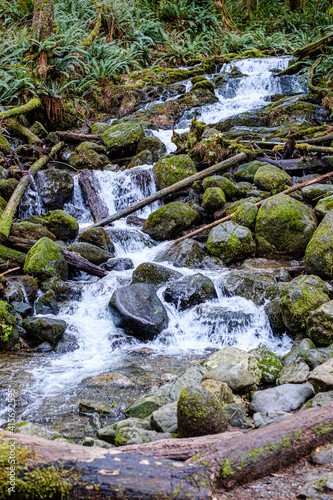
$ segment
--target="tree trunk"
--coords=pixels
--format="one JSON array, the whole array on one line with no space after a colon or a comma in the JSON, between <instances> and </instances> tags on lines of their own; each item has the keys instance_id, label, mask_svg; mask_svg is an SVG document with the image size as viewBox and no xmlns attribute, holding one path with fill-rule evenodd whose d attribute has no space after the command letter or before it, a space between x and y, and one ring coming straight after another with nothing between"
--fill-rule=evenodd
<instances>
[{"instance_id":1,"label":"tree trunk","mask_svg":"<svg viewBox=\"0 0 333 500\"><path fill-rule=\"evenodd\" d=\"M79 178L79 182L82 192L85 201L89 208L94 221L96 223L108 217L109 213L107 207L103 203L99 196L100 186L98 181L95 177L93 171L85 170L80 173Z\"/></svg>"},{"instance_id":2,"label":"tree trunk","mask_svg":"<svg viewBox=\"0 0 333 500\"><path fill-rule=\"evenodd\" d=\"M53 0L34 0L34 11L33 22L32 27L36 34L39 41L44 39L48 37L55 31L56 27L54 11L54 4Z\"/></svg>"},{"instance_id":3,"label":"tree trunk","mask_svg":"<svg viewBox=\"0 0 333 500\"><path fill-rule=\"evenodd\" d=\"M93 264L75 252L71 252L66 250L61 250L62 253L67 263L80 270L87 272L88 274L102 278L108 275L108 271L107 271L102 268L98 266Z\"/></svg>"}]
</instances>

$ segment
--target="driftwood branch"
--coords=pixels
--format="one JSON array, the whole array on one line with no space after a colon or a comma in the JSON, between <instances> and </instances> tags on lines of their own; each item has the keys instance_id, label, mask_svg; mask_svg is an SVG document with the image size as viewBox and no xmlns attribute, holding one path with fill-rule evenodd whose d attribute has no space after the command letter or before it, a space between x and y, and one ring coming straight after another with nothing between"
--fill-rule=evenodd
<instances>
[{"instance_id":1,"label":"driftwood branch","mask_svg":"<svg viewBox=\"0 0 333 500\"><path fill-rule=\"evenodd\" d=\"M172 185L157 192L149 196L125 209L119 211L91 226L92 227L97 227L104 226L114 221L127 216L136 211L152 203L157 200L161 199L190 185L197 181L222 170L226 170L232 166L248 158L245 153L240 153L233 157L223 161Z\"/></svg>"},{"instance_id":2,"label":"driftwood branch","mask_svg":"<svg viewBox=\"0 0 333 500\"><path fill-rule=\"evenodd\" d=\"M99 195L100 189L100 185L93 172L89 170L85 170L80 173L79 178L79 182L82 192L84 199L90 210L92 216L95 223L104 219L109 215L108 209L103 203Z\"/></svg>"},{"instance_id":3,"label":"driftwood branch","mask_svg":"<svg viewBox=\"0 0 333 500\"><path fill-rule=\"evenodd\" d=\"M42 104L40 99L38 98L33 98L27 103L21 106L12 108L11 109L6 111L0 112L0 120L5 119L12 117L21 115L34 110L40 108Z\"/></svg>"},{"instance_id":4,"label":"driftwood branch","mask_svg":"<svg viewBox=\"0 0 333 500\"><path fill-rule=\"evenodd\" d=\"M91 275L96 276L102 278L109 274L107 271L98 266L93 264L86 259L85 259L76 252L72 252L65 250L61 250L62 253L67 263L71 265L76 268L86 272Z\"/></svg>"},{"instance_id":5,"label":"driftwood branch","mask_svg":"<svg viewBox=\"0 0 333 500\"><path fill-rule=\"evenodd\" d=\"M66 141L71 142L81 142L85 141L94 142L100 142L101 140L101 136L99 135L87 134L83 134L66 131L57 131L56 134L61 138Z\"/></svg>"},{"instance_id":6,"label":"driftwood branch","mask_svg":"<svg viewBox=\"0 0 333 500\"><path fill-rule=\"evenodd\" d=\"M15 213L22 198L27 188L36 174L62 147L65 143L59 143L53 147L49 155L45 155L35 162L31 167L27 175L23 177L14 191L3 212L0 218L0 242L4 243L8 238Z\"/></svg>"}]
</instances>

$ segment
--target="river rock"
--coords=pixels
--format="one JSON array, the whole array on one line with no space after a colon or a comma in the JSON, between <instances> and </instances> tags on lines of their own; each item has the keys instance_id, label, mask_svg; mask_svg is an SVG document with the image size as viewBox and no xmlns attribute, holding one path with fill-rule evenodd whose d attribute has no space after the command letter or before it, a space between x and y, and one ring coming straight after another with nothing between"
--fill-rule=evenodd
<instances>
[{"instance_id":1,"label":"river rock","mask_svg":"<svg viewBox=\"0 0 333 500\"><path fill-rule=\"evenodd\" d=\"M234 174L235 178L239 181L243 181L252 183L254 180L255 175L259 168L263 166L270 166L270 164L264 163L257 161L254 161L247 163L239 166Z\"/></svg>"},{"instance_id":2,"label":"river rock","mask_svg":"<svg viewBox=\"0 0 333 500\"><path fill-rule=\"evenodd\" d=\"M124 374L115 372L116 373L106 373L99 375L90 377L84 381L88 386L98 387L102 389L106 389L110 387L115 386L121 388L130 387L134 387L134 383L126 376Z\"/></svg>"},{"instance_id":3,"label":"river rock","mask_svg":"<svg viewBox=\"0 0 333 500\"><path fill-rule=\"evenodd\" d=\"M8 202L19 183L16 179L12 178L4 180L0 180L0 197L1 197Z\"/></svg>"},{"instance_id":4,"label":"river rock","mask_svg":"<svg viewBox=\"0 0 333 500\"><path fill-rule=\"evenodd\" d=\"M197 173L195 166L193 162L188 155L173 155L162 158L155 164L153 169L157 190L161 190L194 174Z\"/></svg>"},{"instance_id":5,"label":"river rock","mask_svg":"<svg viewBox=\"0 0 333 500\"><path fill-rule=\"evenodd\" d=\"M182 231L191 227L195 223L198 218L197 212L184 203L178 202L172 202L161 207L151 214L145 222L142 231L158 241L170 239L177 236Z\"/></svg>"},{"instance_id":6,"label":"river rock","mask_svg":"<svg viewBox=\"0 0 333 500\"><path fill-rule=\"evenodd\" d=\"M54 440L58 438L62 438L62 435L38 424L31 422L23 422L16 424L16 432L33 436L37 436L45 439Z\"/></svg>"},{"instance_id":7,"label":"river rock","mask_svg":"<svg viewBox=\"0 0 333 500\"><path fill-rule=\"evenodd\" d=\"M333 357L323 364L318 366L310 373L309 380L314 386L317 392L321 390L322 391L328 391L333 389Z\"/></svg>"},{"instance_id":8,"label":"river rock","mask_svg":"<svg viewBox=\"0 0 333 500\"><path fill-rule=\"evenodd\" d=\"M244 429L252 428L253 426L248 424L250 423L247 420L246 411L246 407L244 403L233 402L223 407L224 412L227 418L229 424L233 427Z\"/></svg>"},{"instance_id":9,"label":"river rock","mask_svg":"<svg viewBox=\"0 0 333 500\"><path fill-rule=\"evenodd\" d=\"M132 269L134 269L134 265L132 260L128 258L111 258L106 262L101 265L102 268L108 271L122 271Z\"/></svg>"},{"instance_id":10,"label":"river rock","mask_svg":"<svg viewBox=\"0 0 333 500\"><path fill-rule=\"evenodd\" d=\"M318 198L326 195L330 195L333 194L333 185L331 184L325 184L315 183L317 184L310 185L303 188L301 190L303 197L307 202L315 204L317 202Z\"/></svg>"},{"instance_id":11,"label":"river rock","mask_svg":"<svg viewBox=\"0 0 333 500\"><path fill-rule=\"evenodd\" d=\"M206 210L209 214L213 214L217 210L222 209L226 201L225 195L221 188L215 187L210 187L205 190L202 201L202 208Z\"/></svg>"},{"instance_id":12,"label":"river rock","mask_svg":"<svg viewBox=\"0 0 333 500\"><path fill-rule=\"evenodd\" d=\"M325 448L315 452L311 457L311 461L315 464L320 465L333 464L333 444L328 444Z\"/></svg>"},{"instance_id":13,"label":"river rock","mask_svg":"<svg viewBox=\"0 0 333 500\"><path fill-rule=\"evenodd\" d=\"M205 192L209 188L215 187L221 189L227 199L232 200L238 195L238 190L236 185L227 178L223 176L215 175L204 178L202 182L202 186Z\"/></svg>"},{"instance_id":14,"label":"river rock","mask_svg":"<svg viewBox=\"0 0 333 500\"><path fill-rule=\"evenodd\" d=\"M255 231L258 253L262 256L266 256L270 254L296 258L302 256L306 247L310 240L317 226L316 219L310 208L288 196L283 194L279 194L268 200L263 203L259 210L256 222Z\"/></svg>"},{"instance_id":15,"label":"river rock","mask_svg":"<svg viewBox=\"0 0 333 500\"><path fill-rule=\"evenodd\" d=\"M74 181L72 175L65 171L60 171L53 168L39 171L36 177L36 183L38 187L39 195L43 204L47 210L62 209L66 203L72 199L74 191Z\"/></svg>"},{"instance_id":16,"label":"river rock","mask_svg":"<svg viewBox=\"0 0 333 500\"><path fill-rule=\"evenodd\" d=\"M246 258L254 254L256 247L249 229L238 225L231 221L227 221L213 228L208 235L207 247L210 254L219 257L226 264L230 264Z\"/></svg>"},{"instance_id":17,"label":"river rock","mask_svg":"<svg viewBox=\"0 0 333 500\"><path fill-rule=\"evenodd\" d=\"M107 148L107 153L110 158L113 159L128 157L135 155L139 142L145 135L142 127L137 124L125 123L121 123L116 125L111 126L102 133L102 142Z\"/></svg>"},{"instance_id":18,"label":"river rock","mask_svg":"<svg viewBox=\"0 0 333 500\"><path fill-rule=\"evenodd\" d=\"M257 359L259 368L262 374L261 382L268 384L273 384L278 377L283 367L281 362L279 358L266 347L265 346L250 350L249 354L253 355Z\"/></svg>"},{"instance_id":19,"label":"river rock","mask_svg":"<svg viewBox=\"0 0 333 500\"><path fill-rule=\"evenodd\" d=\"M302 406L301 410L304 410L312 408L316 408L321 407L329 403L333 402L333 390L326 392L320 392L316 394L313 398L309 400Z\"/></svg>"},{"instance_id":20,"label":"river rock","mask_svg":"<svg viewBox=\"0 0 333 500\"><path fill-rule=\"evenodd\" d=\"M137 153L139 154L144 151L148 150L151 154L153 163L157 162L160 158L167 154L167 150L165 144L157 137L144 137L138 142Z\"/></svg>"},{"instance_id":21,"label":"river rock","mask_svg":"<svg viewBox=\"0 0 333 500\"><path fill-rule=\"evenodd\" d=\"M318 228L314 233L308 245L307 245L304 258L306 269L309 273L313 273L323 278L332 279L333 277L333 209L327 213Z\"/></svg>"},{"instance_id":22,"label":"river rock","mask_svg":"<svg viewBox=\"0 0 333 500\"><path fill-rule=\"evenodd\" d=\"M0 338L0 351L7 350L20 350L19 335L17 327L18 319L14 309L11 305L4 301L0 301L0 323L6 327L1 327Z\"/></svg>"},{"instance_id":23,"label":"river rock","mask_svg":"<svg viewBox=\"0 0 333 500\"><path fill-rule=\"evenodd\" d=\"M272 298L279 292L275 281L272 277L261 276L258 271L257 275L244 271L232 270L227 275L223 276L222 281L225 293L228 296L240 296L252 301L257 305L263 305L267 300Z\"/></svg>"},{"instance_id":24,"label":"river rock","mask_svg":"<svg viewBox=\"0 0 333 500\"><path fill-rule=\"evenodd\" d=\"M138 430L130 428L123 428L117 435L115 439L115 446L121 446L133 444L140 444L152 442L164 439L171 439L172 435L169 433L162 433L150 430Z\"/></svg>"},{"instance_id":25,"label":"river rock","mask_svg":"<svg viewBox=\"0 0 333 500\"><path fill-rule=\"evenodd\" d=\"M325 303L313 312L311 314L308 320L308 335L315 345L324 347L328 346L333 343L333 300Z\"/></svg>"},{"instance_id":26,"label":"river rock","mask_svg":"<svg viewBox=\"0 0 333 500\"><path fill-rule=\"evenodd\" d=\"M97 433L98 438L103 440L114 445L117 436L122 429L148 430L149 430L149 421L137 418L127 418L129 419L122 420L107 426L100 428Z\"/></svg>"},{"instance_id":27,"label":"river rock","mask_svg":"<svg viewBox=\"0 0 333 500\"><path fill-rule=\"evenodd\" d=\"M132 283L146 283L151 285L155 287L158 287L170 280L174 281L178 279L182 278L182 274L176 271L160 265L158 264L147 262L139 265L134 271L132 277Z\"/></svg>"},{"instance_id":28,"label":"river rock","mask_svg":"<svg viewBox=\"0 0 333 500\"><path fill-rule=\"evenodd\" d=\"M143 165L150 165L154 163L153 160L151 152L147 150L144 150L134 156L128 165L127 168L128 169Z\"/></svg>"},{"instance_id":29,"label":"river rock","mask_svg":"<svg viewBox=\"0 0 333 500\"><path fill-rule=\"evenodd\" d=\"M312 370L321 364L322 364L328 360L333 357L333 345L332 343L330 347L324 348L311 349L304 353L300 355L300 359L304 360Z\"/></svg>"},{"instance_id":30,"label":"river rock","mask_svg":"<svg viewBox=\"0 0 333 500\"><path fill-rule=\"evenodd\" d=\"M285 366L289 364L294 362L299 359L311 349L314 349L315 347L313 343L310 339L306 338L301 341L295 341L290 351L283 356L281 360L283 365Z\"/></svg>"},{"instance_id":31,"label":"river rock","mask_svg":"<svg viewBox=\"0 0 333 500\"><path fill-rule=\"evenodd\" d=\"M246 259L240 267L241 270L251 274L256 275L264 276L272 278L278 282L287 282L291 280L290 275L281 262L276 261L263 258L256 258L254 259Z\"/></svg>"},{"instance_id":32,"label":"river rock","mask_svg":"<svg viewBox=\"0 0 333 500\"><path fill-rule=\"evenodd\" d=\"M28 219L28 221L38 224L44 225L49 231L55 235L58 240L63 239L71 241L75 239L79 231L79 225L75 219L62 210L54 210L41 216L35 216Z\"/></svg>"},{"instance_id":33,"label":"river rock","mask_svg":"<svg viewBox=\"0 0 333 500\"><path fill-rule=\"evenodd\" d=\"M85 436L82 443L82 446L85 446L90 447L95 446L109 449L114 447L114 446L106 442L90 436Z\"/></svg>"},{"instance_id":34,"label":"river rock","mask_svg":"<svg viewBox=\"0 0 333 500\"><path fill-rule=\"evenodd\" d=\"M199 384L203 387L216 397L218 401L222 404L223 407L228 404L232 403L234 396L231 390L226 383L219 381L211 379L207 379L203 381Z\"/></svg>"},{"instance_id":35,"label":"river rock","mask_svg":"<svg viewBox=\"0 0 333 500\"><path fill-rule=\"evenodd\" d=\"M56 296L53 290L48 290L47 292L40 296L36 302L35 306L35 310L36 314L41 314L45 315L50 314L57 315L59 312L59 308L57 303Z\"/></svg>"},{"instance_id":36,"label":"river rock","mask_svg":"<svg viewBox=\"0 0 333 500\"><path fill-rule=\"evenodd\" d=\"M293 361L283 367L277 379L276 383L279 385L294 383L298 383L297 384L305 382L307 379L310 371L309 367L305 362L301 361Z\"/></svg>"},{"instance_id":37,"label":"river rock","mask_svg":"<svg viewBox=\"0 0 333 500\"><path fill-rule=\"evenodd\" d=\"M109 123L105 122L96 122L91 125L91 134L96 135L100 135L104 132L109 129L111 125Z\"/></svg>"},{"instance_id":38,"label":"river rock","mask_svg":"<svg viewBox=\"0 0 333 500\"><path fill-rule=\"evenodd\" d=\"M317 217L322 218L330 211L333 210L333 195L329 196L326 196L318 201L315 207L315 213Z\"/></svg>"},{"instance_id":39,"label":"river rock","mask_svg":"<svg viewBox=\"0 0 333 500\"><path fill-rule=\"evenodd\" d=\"M55 294L57 302L62 302L73 299L78 300L81 296L81 289L82 289L78 283L70 282L65 282L60 279L55 277L42 281L40 285L42 292L46 292L52 290Z\"/></svg>"},{"instance_id":40,"label":"river rock","mask_svg":"<svg viewBox=\"0 0 333 500\"><path fill-rule=\"evenodd\" d=\"M217 298L217 294L213 283L211 279L201 274L197 274L192 276L187 276L180 280L168 285L164 293L164 298L166 302L172 303L180 310L184 310L200 303Z\"/></svg>"},{"instance_id":41,"label":"river rock","mask_svg":"<svg viewBox=\"0 0 333 500\"><path fill-rule=\"evenodd\" d=\"M152 413L150 417L150 425L153 430L159 432L176 433L178 424L177 421L177 402L173 402L160 408Z\"/></svg>"},{"instance_id":42,"label":"river rock","mask_svg":"<svg viewBox=\"0 0 333 500\"><path fill-rule=\"evenodd\" d=\"M258 188L262 190L272 192L270 193L275 194L288 188L287 187L292 185L292 180L290 176L285 172L279 168L275 166L266 164L261 166L256 172L254 179L254 183Z\"/></svg>"},{"instance_id":43,"label":"river rock","mask_svg":"<svg viewBox=\"0 0 333 500\"><path fill-rule=\"evenodd\" d=\"M262 376L261 371L259 368L259 364L255 356L234 346L227 346L216 352L211 355L204 363L205 368L209 370L213 370L221 365L228 364L237 364L251 373L254 378L256 383L259 384ZM205 379L209 378L208 375Z\"/></svg>"},{"instance_id":44,"label":"river rock","mask_svg":"<svg viewBox=\"0 0 333 500\"><path fill-rule=\"evenodd\" d=\"M206 255L202 247L199 243L192 239L187 239L180 242L171 244L167 249L162 251L158 253L155 259L156 262L168 262L173 263L174 266L178 267L199 268L202 262Z\"/></svg>"},{"instance_id":45,"label":"river rock","mask_svg":"<svg viewBox=\"0 0 333 500\"><path fill-rule=\"evenodd\" d=\"M21 302L13 301L11 304L14 310L23 318L25 318L33 313L33 310L30 304L22 301Z\"/></svg>"},{"instance_id":46,"label":"river rock","mask_svg":"<svg viewBox=\"0 0 333 500\"><path fill-rule=\"evenodd\" d=\"M183 389L180 395L177 406L177 410L178 432L181 437L192 437L204 435L215 434L227 431L228 427L228 422L221 405L213 395L204 388L191 385Z\"/></svg>"},{"instance_id":47,"label":"river rock","mask_svg":"<svg viewBox=\"0 0 333 500\"><path fill-rule=\"evenodd\" d=\"M84 141L76 147L73 154L69 160L69 164L76 168L80 170L84 169L95 170L101 170L108 163L108 159L105 155L106 150L104 146L88 141Z\"/></svg>"},{"instance_id":48,"label":"river rock","mask_svg":"<svg viewBox=\"0 0 333 500\"><path fill-rule=\"evenodd\" d=\"M283 411L288 412L299 409L304 403L314 395L314 390L310 385L304 384L286 384L273 388L255 392L250 405L250 411L253 413L267 413L272 411L277 412Z\"/></svg>"},{"instance_id":49,"label":"river rock","mask_svg":"<svg viewBox=\"0 0 333 500\"><path fill-rule=\"evenodd\" d=\"M110 235L106 232L104 228L100 227L96 227L98 228L93 228L87 229L81 233L77 239L77 242L82 242L91 244L96 246L107 252L113 254L115 253L115 249L114 245L111 240Z\"/></svg>"},{"instance_id":50,"label":"river rock","mask_svg":"<svg viewBox=\"0 0 333 500\"><path fill-rule=\"evenodd\" d=\"M257 206L253 203L244 201L246 202L239 205L234 214L231 220L235 223L240 225L246 227L252 231L254 231L258 210Z\"/></svg>"},{"instance_id":51,"label":"river rock","mask_svg":"<svg viewBox=\"0 0 333 500\"><path fill-rule=\"evenodd\" d=\"M16 223L11 226L10 236L38 241L41 237L46 237L52 240L57 240L54 234L48 230L45 226L26 221L21 221L23 222Z\"/></svg>"},{"instance_id":52,"label":"river rock","mask_svg":"<svg viewBox=\"0 0 333 500\"><path fill-rule=\"evenodd\" d=\"M60 250L54 242L47 237L42 238L31 248L27 254L24 266L24 272L43 280L47 279L54 276L63 279L67 279L68 273L68 266Z\"/></svg>"},{"instance_id":53,"label":"river rock","mask_svg":"<svg viewBox=\"0 0 333 500\"><path fill-rule=\"evenodd\" d=\"M57 353L64 354L75 351L76 350L80 347L74 334L65 331L61 339L58 343L54 350Z\"/></svg>"},{"instance_id":54,"label":"river rock","mask_svg":"<svg viewBox=\"0 0 333 500\"><path fill-rule=\"evenodd\" d=\"M85 400L81 400L80 402L79 400L79 411L82 413L96 413L104 415L109 415L112 411L112 407L110 404L100 401Z\"/></svg>"},{"instance_id":55,"label":"river rock","mask_svg":"<svg viewBox=\"0 0 333 500\"><path fill-rule=\"evenodd\" d=\"M168 326L168 317L165 308L157 296L153 287L147 284L138 283L120 288L114 292L109 303L110 309L116 326L124 329L128 333L142 340L151 340L159 333Z\"/></svg>"},{"instance_id":56,"label":"river rock","mask_svg":"<svg viewBox=\"0 0 333 500\"><path fill-rule=\"evenodd\" d=\"M244 369L241 365L237 364L226 363L220 365L216 368L207 372L205 376L204 374L203 380L210 379L217 380L226 383L233 392L238 393L242 393L247 391L256 389L256 380L252 374L248 370Z\"/></svg>"},{"instance_id":57,"label":"river rock","mask_svg":"<svg viewBox=\"0 0 333 500\"><path fill-rule=\"evenodd\" d=\"M27 333L27 338L32 341L32 343L36 344L44 342L49 342L54 348L62 338L67 326L65 321L52 318L42 317L44 318L31 318L24 320L23 325Z\"/></svg>"},{"instance_id":58,"label":"river rock","mask_svg":"<svg viewBox=\"0 0 333 500\"><path fill-rule=\"evenodd\" d=\"M89 243L77 242L68 247L69 251L77 253L82 257L92 263L98 266L99 265L108 261L112 256L109 252L104 250L101 248Z\"/></svg>"},{"instance_id":59,"label":"river rock","mask_svg":"<svg viewBox=\"0 0 333 500\"><path fill-rule=\"evenodd\" d=\"M280 293L280 299L279 303L282 313L284 323L289 330L296 331L305 331L307 322L309 315L323 304L329 301L329 290L327 286L318 276L311 275L309 276L299 276L295 278L282 289Z\"/></svg>"}]
</instances>

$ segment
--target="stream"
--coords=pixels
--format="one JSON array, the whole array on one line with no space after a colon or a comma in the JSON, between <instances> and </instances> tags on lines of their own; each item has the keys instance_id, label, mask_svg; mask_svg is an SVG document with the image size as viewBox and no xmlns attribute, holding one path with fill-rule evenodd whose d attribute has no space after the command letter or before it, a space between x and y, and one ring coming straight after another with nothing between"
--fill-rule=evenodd
<instances>
[{"instance_id":1,"label":"stream","mask_svg":"<svg viewBox=\"0 0 333 500\"><path fill-rule=\"evenodd\" d=\"M225 297L221 277L229 272L227 268L216 270L177 268L184 276L200 272L210 277L214 282L218 298L180 312L171 304L162 300L165 286L158 289L158 294L168 312L169 326L151 342L144 343L129 337L120 329L114 326L108 306L112 294L117 288L130 284L133 270L111 272L103 279L92 278L82 272L73 280L72 287L81 290L81 298L63 304L57 317L67 322L69 332L75 335L78 345L76 351L65 353L36 353L28 355L5 355L0 364L1 390L11 387L17 391L18 419L40 423L67 436L76 438L92 432L87 417L79 414L78 401L82 399L95 400L113 403L114 412L103 421L109 422L123 417L124 408L150 386L177 375L193 363L207 358L212 351L228 345L233 345L246 350L265 345L279 356L291 348L292 340L286 336L281 338L273 335L263 307L241 297ZM220 72L207 76L211 80L222 72L229 72L233 65L246 76L235 78L215 90L219 103L199 108L197 118L208 124L216 123L233 115L260 108L268 104L270 96L277 94L295 93L303 91L297 77L277 77L272 70L284 70L288 65L289 57L242 60L223 66ZM101 187L100 196L111 214L155 192L152 166L142 166L120 172L102 171L94 172ZM140 263L152 261L169 243L156 243L138 227L127 225L124 219L107 228L116 249L116 257L131 258L135 269ZM66 211L78 219L82 230L94 223L85 204L76 178L73 201L66 206ZM134 386L109 386L105 389L91 383L90 377L114 372L123 374L134 382ZM172 130L151 131L165 143L169 153L177 149L171 141ZM177 132L187 132L193 113L188 111L177 125ZM25 196L31 196L35 211L41 210L33 185ZM145 218L160 205L156 203L135 214ZM0 412L0 424L6 421L3 396L0 402L3 408ZM161 263L174 269L170 262ZM185 81L187 92L192 87Z\"/></svg>"}]
</instances>

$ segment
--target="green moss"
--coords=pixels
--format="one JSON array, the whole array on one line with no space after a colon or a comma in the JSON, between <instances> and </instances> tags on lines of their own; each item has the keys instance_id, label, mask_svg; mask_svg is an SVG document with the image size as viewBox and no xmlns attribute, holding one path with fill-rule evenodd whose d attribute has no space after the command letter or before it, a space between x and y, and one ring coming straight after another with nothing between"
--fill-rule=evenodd
<instances>
[{"instance_id":1,"label":"green moss","mask_svg":"<svg viewBox=\"0 0 333 500\"><path fill-rule=\"evenodd\" d=\"M49 238L43 237L30 249L26 257L24 268L24 272L33 276L35 276L41 279L47 279L56 275L61 279L67 279L67 264L58 246L51 240Z\"/></svg>"},{"instance_id":2,"label":"green moss","mask_svg":"<svg viewBox=\"0 0 333 500\"><path fill-rule=\"evenodd\" d=\"M156 183L158 189L162 189L182 180L196 173L196 170L193 162L188 155L178 155L176 156L170 156L162 158L154 165L154 175Z\"/></svg>"},{"instance_id":3,"label":"green moss","mask_svg":"<svg viewBox=\"0 0 333 500\"><path fill-rule=\"evenodd\" d=\"M312 427L313 432L318 436L316 437L318 437L324 434L327 434L333 431L333 423L325 423L327 424L321 423L319 423Z\"/></svg>"},{"instance_id":4,"label":"green moss","mask_svg":"<svg viewBox=\"0 0 333 500\"><path fill-rule=\"evenodd\" d=\"M233 471L231 466L232 462L230 462L227 458L225 461L221 463L221 468L222 466L221 473L222 477L225 478L229 476L234 474L234 471Z\"/></svg>"},{"instance_id":5,"label":"green moss","mask_svg":"<svg viewBox=\"0 0 333 500\"><path fill-rule=\"evenodd\" d=\"M7 155L10 153L11 147L9 142L6 138L1 135L0 136L0 152L5 153L3 154Z\"/></svg>"}]
</instances>

